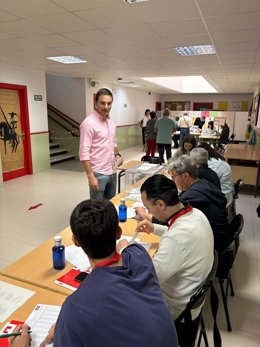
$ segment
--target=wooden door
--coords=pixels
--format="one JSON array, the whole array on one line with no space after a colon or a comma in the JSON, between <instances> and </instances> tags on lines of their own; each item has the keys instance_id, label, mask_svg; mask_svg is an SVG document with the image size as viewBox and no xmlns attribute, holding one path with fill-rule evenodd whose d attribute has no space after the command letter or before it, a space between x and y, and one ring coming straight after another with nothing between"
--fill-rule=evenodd
<instances>
[{"instance_id":1,"label":"wooden door","mask_svg":"<svg viewBox=\"0 0 260 347\"><path fill-rule=\"evenodd\" d=\"M0 84L0 149L2 165L3 181L5 181L32 173L31 149L27 100L27 89L25 86L21 86L8 84Z\"/></svg>"}]
</instances>

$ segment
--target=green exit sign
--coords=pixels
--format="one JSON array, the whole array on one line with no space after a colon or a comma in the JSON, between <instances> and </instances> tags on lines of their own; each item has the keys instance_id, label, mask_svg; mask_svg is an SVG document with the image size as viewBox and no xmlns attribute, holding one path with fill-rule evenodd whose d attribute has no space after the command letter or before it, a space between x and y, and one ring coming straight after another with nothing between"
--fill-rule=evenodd
<instances>
[{"instance_id":1,"label":"green exit sign","mask_svg":"<svg viewBox=\"0 0 260 347\"><path fill-rule=\"evenodd\" d=\"M42 95L34 95L34 101L42 101L43 99Z\"/></svg>"}]
</instances>

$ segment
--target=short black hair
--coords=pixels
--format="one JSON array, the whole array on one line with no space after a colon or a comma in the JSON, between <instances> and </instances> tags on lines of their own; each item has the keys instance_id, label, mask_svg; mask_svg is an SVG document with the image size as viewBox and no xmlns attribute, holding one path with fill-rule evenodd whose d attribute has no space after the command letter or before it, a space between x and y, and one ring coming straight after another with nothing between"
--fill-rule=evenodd
<instances>
[{"instance_id":1,"label":"short black hair","mask_svg":"<svg viewBox=\"0 0 260 347\"><path fill-rule=\"evenodd\" d=\"M70 226L75 239L89 257L93 259L100 259L108 256L116 249L116 234L119 227L118 216L116 209L110 201L104 200L105 201L99 200L89 199L78 204L73 211L70 218Z\"/></svg>"},{"instance_id":2,"label":"short black hair","mask_svg":"<svg viewBox=\"0 0 260 347\"><path fill-rule=\"evenodd\" d=\"M145 116L147 112L150 112L150 109L146 109L145 112Z\"/></svg>"},{"instance_id":3,"label":"short black hair","mask_svg":"<svg viewBox=\"0 0 260 347\"><path fill-rule=\"evenodd\" d=\"M153 119L156 117L156 113L153 111L151 111L150 114L150 118Z\"/></svg>"},{"instance_id":4,"label":"short black hair","mask_svg":"<svg viewBox=\"0 0 260 347\"><path fill-rule=\"evenodd\" d=\"M159 199L164 201L167 206L173 206L180 202L178 195L178 191L175 183L164 175L160 174L156 174L156 175L149 177L142 185L140 189L141 193L146 191L146 196L149 201L153 204Z\"/></svg>"},{"instance_id":5,"label":"short black hair","mask_svg":"<svg viewBox=\"0 0 260 347\"><path fill-rule=\"evenodd\" d=\"M112 92L108 89L106 88L102 88L98 90L95 96L95 101L98 102L99 97L102 95L106 95L111 96L111 97L113 101L113 96Z\"/></svg>"}]
</instances>

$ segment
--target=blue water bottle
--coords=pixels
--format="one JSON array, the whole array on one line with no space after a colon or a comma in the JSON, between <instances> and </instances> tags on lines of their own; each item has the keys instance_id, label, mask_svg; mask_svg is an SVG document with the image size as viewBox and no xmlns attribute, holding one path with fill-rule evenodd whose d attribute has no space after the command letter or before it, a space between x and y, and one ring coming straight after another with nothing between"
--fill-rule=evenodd
<instances>
[{"instance_id":1,"label":"blue water bottle","mask_svg":"<svg viewBox=\"0 0 260 347\"><path fill-rule=\"evenodd\" d=\"M59 270L64 269L65 267L65 247L66 246L62 245L62 237L58 235L54 237L55 244L52 248L53 267L54 269Z\"/></svg>"},{"instance_id":2,"label":"blue water bottle","mask_svg":"<svg viewBox=\"0 0 260 347\"><path fill-rule=\"evenodd\" d=\"M119 221L121 222L125 222L127 219L127 206L125 204L125 199L123 198L120 199L119 212Z\"/></svg>"}]
</instances>

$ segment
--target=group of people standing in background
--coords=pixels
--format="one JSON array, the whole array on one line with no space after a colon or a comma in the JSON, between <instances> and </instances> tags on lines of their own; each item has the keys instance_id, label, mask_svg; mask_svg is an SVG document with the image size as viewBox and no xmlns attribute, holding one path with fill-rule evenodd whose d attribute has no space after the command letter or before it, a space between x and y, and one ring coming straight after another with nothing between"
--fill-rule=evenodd
<instances>
[{"instance_id":1,"label":"group of people standing in background","mask_svg":"<svg viewBox=\"0 0 260 347\"><path fill-rule=\"evenodd\" d=\"M170 117L170 110L166 107L162 112L162 117L158 118L155 112L148 109L145 110L145 114L139 119L139 124L142 129L142 137L144 148L146 147L146 157L155 156L156 146L158 151L161 162L164 163L164 151L166 154L167 162L172 156L171 147L172 149L172 141L174 141L174 148L182 147L183 141L186 136L190 134L190 128L194 126L198 127L199 132L201 132L206 122L206 118L202 115L196 118L193 125L188 112L184 112L183 116L180 117L178 123ZM226 123L221 127L221 131L219 140L219 144L228 143L230 130ZM211 119L207 124L206 132L211 134L214 133L214 123ZM177 134L172 134L177 130L179 130L179 144Z\"/></svg>"}]
</instances>

